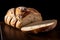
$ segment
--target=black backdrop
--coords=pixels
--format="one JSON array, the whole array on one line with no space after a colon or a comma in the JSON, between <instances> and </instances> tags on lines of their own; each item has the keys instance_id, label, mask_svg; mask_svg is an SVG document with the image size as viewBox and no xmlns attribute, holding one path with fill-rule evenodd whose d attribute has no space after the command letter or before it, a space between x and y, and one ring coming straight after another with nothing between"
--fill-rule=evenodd
<instances>
[{"instance_id":1,"label":"black backdrop","mask_svg":"<svg viewBox=\"0 0 60 40\"><path fill-rule=\"evenodd\" d=\"M21 1L15 0L1 0L0 3L0 21L3 21L4 17L4 16L8 10L8 9L13 8L20 6L22 6L31 7L36 9L40 12L41 12L43 19L44 20L51 19L55 19L60 20L59 17L59 13L57 11L58 7L56 7L57 4L53 1L54 2L50 1L52 2L48 2L48 0L19 0ZM49 11L49 12L48 13L48 11Z\"/></svg>"},{"instance_id":2,"label":"black backdrop","mask_svg":"<svg viewBox=\"0 0 60 40\"><path fill-rule=\"evenodd\" d=\"M59 10L60 10L59 8L60 4L59 6L60 1L58 2L54 0L55 1L42 0L19 0L21 1L15 0L0 0L0 21L3 21L4 19L4 17L6 13L8 10L8 9L13 8L20 6L22 6L31 7L36 9L40 12L41 12L43 19L43 20L56 19L58 20L58 24L56 28L56 30L58 30L59 32L59 33L57 32L58 36L59 35L60 31L60 16L59 12L60 14Z\"/></svg>"}]
</instances>

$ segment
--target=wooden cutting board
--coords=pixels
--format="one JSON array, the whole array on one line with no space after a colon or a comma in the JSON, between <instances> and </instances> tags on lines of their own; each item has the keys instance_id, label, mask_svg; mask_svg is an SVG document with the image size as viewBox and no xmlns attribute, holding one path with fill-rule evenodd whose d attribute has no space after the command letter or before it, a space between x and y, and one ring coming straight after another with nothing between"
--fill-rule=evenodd
<instances>
[{"instance_id":1,"label":"wooden cutting board","mask_svg":"<svg viewBox=\"0 0 60 40\"><path fill-rule=\"evenodd\" d=\"M22 32L18 29L12 27L8 25L3 22L0 22L1 27L2 31L2 34L3 40L60 40L60 36L59 23L56 28L48 32L45 32L41 33L41 32L37 34L28 33L24 33ZM0 33L1 35L1 31Z\"/></svg>"}]
</instances>

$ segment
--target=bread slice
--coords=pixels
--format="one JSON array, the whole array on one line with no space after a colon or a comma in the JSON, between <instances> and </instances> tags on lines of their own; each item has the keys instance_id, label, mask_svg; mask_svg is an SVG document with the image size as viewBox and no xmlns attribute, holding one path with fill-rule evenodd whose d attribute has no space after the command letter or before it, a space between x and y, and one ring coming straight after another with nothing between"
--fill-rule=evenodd
<instances>
[{"instance_id":1,"label":"bread slice","mask_svg":"<svg viewBox=\"0 0 60 40\"><path fill-rule=\"evenodd\" d=\"M4 18L5 23L12 26L13 27L15 27L19 29L25 25L26 25L32 22L40 21L41 23L42 19L41 13L39 13L36 9L32 8L20 7L16 7L18 8L13 8L9 9L7 13Z\"/></svg>"},{"instance_id":2,"label":"bread slice","mask_svg":"<svg viewBox=\"0 0 60 40\"><path fill-rule=\"evenodd\" d=\"M44 32L49 31L55 28L57 23L57 20L47 20L40 22L41 21L34 22L25 26L21 28L21 31L26 32L34 32L32 33Z\"/></svg>"}]
</instances>

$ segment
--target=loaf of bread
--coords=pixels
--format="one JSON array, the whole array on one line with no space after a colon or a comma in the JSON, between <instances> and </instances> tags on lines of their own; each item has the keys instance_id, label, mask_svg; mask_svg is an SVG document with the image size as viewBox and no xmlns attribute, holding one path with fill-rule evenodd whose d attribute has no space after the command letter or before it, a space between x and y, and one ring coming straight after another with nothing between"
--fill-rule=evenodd
<instances>
[{"instance_id":1,"label":"loaf of bread","mask_svg":"<svg viewBox=\"0 0 60 40\"><path fill-rule=\"evenodd\" d=\"M20 29L22 27L28 24L33 22L40 21L41 23L42 19L41 13L39 13L36 9L32 8L22 7L16 7L18 8L13 8L9 9L4 18L5 23L12 26L13 27Z\"/></svg>"},{"instance_id":2,"label":"loaf of bread","mask_svg":"<svg viewBox=\"0 0 60 40\"><path fill-rule=\"evenodd\" d=\"M57 24L57 20L53 20L55 19L51 20L46 20L41 22L39 21L31 23L21 28L21 31L26 32L31 32L37 34L39 32L46 32L51 30L55 28Z\"/></svg>"}]
</instances>

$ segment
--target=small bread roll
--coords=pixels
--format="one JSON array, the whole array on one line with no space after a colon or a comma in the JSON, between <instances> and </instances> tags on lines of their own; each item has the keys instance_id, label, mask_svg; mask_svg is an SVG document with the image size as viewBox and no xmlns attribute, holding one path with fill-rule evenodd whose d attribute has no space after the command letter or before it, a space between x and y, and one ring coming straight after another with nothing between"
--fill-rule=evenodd
<instances>
[{"instance_id":1,"label":"small bread roll","mask_svg":"<svg viewBox=\"0 0 60 40\"><path fill-rule=\"evenodd\" d=\"M36 33L40 32L44 32L49 31L55 28L57 23L57 20L47 20L40 22L41 21L34 22L25 26L21 28L21 31L26 32L32 32L36 34Z\"/></svg>"},{"instance_id":2,"label":"small bread roll","mask_svg":"<svg viewBox=\"0 0 60 40\"><path fill-rule=\"evenodd\" d=\"M41 23L42 19L41 13L39 13L36 9L32 8L22 7L16 7L18 8L13 8L9 9L7 13L4 18L5 23L12 26L13 27L15 27L19 29L25 25L26 25L32 22L40 21Z\"/></svg>"}]
</instances>

